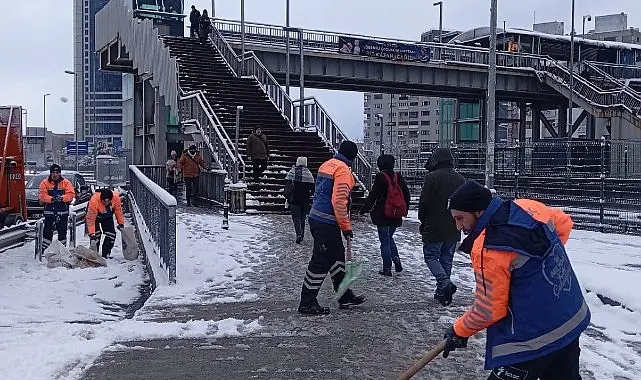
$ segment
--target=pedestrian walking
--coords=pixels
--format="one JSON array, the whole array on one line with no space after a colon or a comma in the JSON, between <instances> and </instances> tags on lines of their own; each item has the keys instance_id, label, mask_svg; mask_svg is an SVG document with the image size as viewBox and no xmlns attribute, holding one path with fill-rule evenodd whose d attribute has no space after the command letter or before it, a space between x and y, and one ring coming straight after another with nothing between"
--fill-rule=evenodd
<instances>
[{"instance_id":1,"label":"pedestrian walking","mask_svg":"<svg viewBox=\"0 0 641 380\"><path fill-rule=\"evenodd\" d=\"M449 208L458 229L468 234L459 248L471 257L476 283L473 305L445 332L446 342L443 356L447 358L451 351L466 347L468 338L487 328L485 369L492 371L488 380L523 379L549 379L580 380L579 365L579 338L590 322L590 312L564 246L567 242L573 226L573 220L560 209L550 208L539 202L527 199L507 200L493 196L488 189L473 181L467 181L449 198Z\"/></svg>"},{"instance_id":2,"label":"pedestrian walking","mask_svg":"<svg viewBox=\"0 0 641 380\"><path fill-rule=\"evenodd\" d=\"M210 20L206 9L204 9L201 16L200 15L199 24L199 29L198 29L200 41L201 43L205 43L208 39L212 28Z\"/></svg>"},{"instance_id":3,"label":"pedestrian walking","mask_svg":"<svg viewBox=\"0 0 641 380\"><path fill-rule=\"evenodd\" d=\"M166 176L168 187L169 193L176 197L177 194L177 188L176 177L177 173L178 161L177 152L174 150L172 150L168 159L165 165L166 169Z\"/></svg>"},{"instance_id":4,"label":"pedestrian walking","mask_svg":"<svg viewBox=\"0 0 641 380\"><path fill-rule=\"evenodd\" d=\"M195 145L191 145L182 155L178 163L178 169L182 174L185 182L187 207L195 206L195 199L198 194L198 183L201 169L204 169L206 165Z\"/></svg>"},{"instance_id":5,"label":"pedestrian walking","mask_svg":"<svg viewBox=\"0 0 641 380\"><path fill-rule=\"evenodd\" d=\"M382 269L379 273L384 276L392 276L391 267L393 262L396 272L401 272L403 269L396 244L393 237L396 229L402 225L403 217L408 215L410 200L410 193L403 177L400 173L394 171L395 159L393 155L382 155L376 160L379 171L376 175L373 185L362 209L361 214L370 212L372 223L377 226L378 235L380 243L381 255L383 264Z\"/></svg>"},{"instance_id":6,"label":"pedestrian walking","mask_svg":"<svg viewBox=\"0 0 641 380\"><path fill-rule=\"evenodd\" d=\"M247 146L247 154L250 158L252 162L252 173L255 181L258 182L262 174L267 168L267 164L269 156L269 145L267 137L262 132L262 128L257 127L252 134L251 133L246 142Z\"/></svg>"},{"instance_id":7,"label":"pedestrian walking","mask_svg":"<svg viewBox=\"0 0 641 380\"><path fill-rule=\"evenodd\" d=\"M67 238L67 234L69 210L69 206L75 197L75 190L73 184L61 174L62 170L61 166L57 164L50 165L50 174L47 178L43 179L39 185L39 193L38 198L40 202L44 207L43 251L47 249L51 244L55 229L57 232L58 241L66 246Z\"/></svg>"},{"instance_id":8,"label":"pedestrian walking","mask_svg":"<svg viewBox=\"0 0 641 380\"><path fill-rule=\"evenodd\" d=\"M103 189L94 194L90 200L87 208L86 223L90 239L90 246L98 253L101 234L105 235L101 250L102 257L109 258L115 243L116 237L116 230L114 227L113 217L115 216L117 223L118 231L124 228L125 221L122 209L122 202L118 193L108 189Z\"/></svg>"},{"instance_id":9,"label":"pedestrian walking","mask_svg":"<svg viewBox=\"0 0 641 380\"><path fill-rule=\"evenodd\" d=\"M448 199L455 190L465 182L464 178L454 170L454 161L450 150L445 148L436 148L432 153L426 167L429 172L425 177L419 202L418 216L421 223L420 228L423 244L424 259L437 283L434 298L443 306L450 305L457 288L450 280L454 253L460 238L460 234L452 217L447 208Z\"/></svg>"},{"instance_id":10,"label":"pedestrian walking","mask_svg":"<svg viewBox=\"0 0 641 380\"><path fill-rule=\"evenodd\" d=\"M285 196L292 214L292 218L296 234L296 243L301 244L304 238L307 214L310 208L312 198L315 188L315 181L313 176L307 167L307 157L302 156L297 158L296 165L290 169L286 177Z\"/></svg>"},{"instance_id":11,"label":"pedestrian walking","mask_svg":"<svg viewBox=\"0 0 641 380\"><path fill-rule=\"evenodd\" d=\"M192 5L189 20L190 18L190 38L195 38L200 36L199 32L200 20L201 16L200 12L196 9L195 5Z\"/></svg>"},{"instance_id":12,"label":"pedestrian walking","mask_svg":"<svg viewBox=\"0 0 641 380\"><path fill-rule=\"evenodd\" d=\"M322 164L317 175L316 186L312 207L309 217L309 223L314 242L313 252L303 282L298 312L303 314L320 315L329 313L330 309L319 305L317 295L328 272L332 279L335 292L345 276L345 248L343 244L342 237L351 241L353 235L349 212L350 202L350 193L355 184L355 180L350 167L358 152L357 144L350 141L343 141L334 157ZM366 299L362 296L356 296L350 288L337 300L341 308L362 304Z\"/></svg>"}]
</instances>

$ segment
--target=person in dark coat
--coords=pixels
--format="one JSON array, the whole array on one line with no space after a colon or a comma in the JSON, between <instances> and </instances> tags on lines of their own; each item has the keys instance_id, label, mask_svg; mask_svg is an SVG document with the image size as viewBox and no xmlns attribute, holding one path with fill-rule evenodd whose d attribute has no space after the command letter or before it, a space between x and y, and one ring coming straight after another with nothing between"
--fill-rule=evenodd
<instances>
[{"instance_id":1,"label":"person in dark coat","mask_svg":"<svg viewBox=\"0 0 641 380\"><path fill-rule=\"evenodd\" d=\"M312 174L307 167L307 157L302 156L297 158L296 165L290 169L286 177L285 196L289 204L296 233L296 243L301 244L304 238L306 221L305 220L311 205L312 196L315 190L315 180Z\"/></svg>"},{"instance_id":2,"label":"person in dark coat","mask_svg":"<svg viewBox=\"0 0 641 380\"><path fill-rule=\"evenodd\" d=\"M204 9L201 16L199 20L199 30L198 28L199 34L200 42L205 43L208 39L209 35L211 31L211 23L206 9Z\"/></svg>"},{"instance_id":3,"label":"person in dark coat","mask_svg":"<svg viewBox=\"0 0 641 380\"><path fill-rule=\"evenodd\" d=\"M402 218L391 218L385 215L385 206L389 189L387 176L392 182L396 173L398 183L401 188L406 204L409 210L410 198L410 193L405 181L401 174L394 171L395 158L391 155L381 155L377 161L377 165L380 171L375 178L374 183L362 209L361 214L370 212L372 223L377 226L383 264L383 269L378 273L385 276L392 276L391 267L394 262L395 272L401 272L403 268L393 236L396 229L402 225Z\"/></svg>"},{"instance_id":4,"label":"person in dark coat","mask_svg":"<svg viewBox=\"0 0 641 380\"><path fill-rule=\"evenodd\" d=\"M199 27L201 15L194 5L192 5L189 19L190 21L190 38L195 38L200 35L199 34Z\"/></svg>"},{"instance_id":5,"label":"person in dark coat","mask_svg":"<svg viewBox=\"0 0 641 380\"><path fill-rule=\"evenodd\" d=\"M252 162L253 168L252 172L255 180L257 182L262 174L266 169L269 156L269 146L267 137L262 132L261 128L256 128L254 132L248 138L246 143L247 145L247 154L250 158Z\"/></svg>"},{"instance_id":6,"label":"person in dark coat","mask_svg":"<svg viewBox=\"0 0 641 380\"><path fill-rule=\"evenodd\" d=\"M419 203L418 217L421 222L420 230L422 235L424 259L428 267L436 279L437 285L434 297L441 305L448 306L452 301L452 297L457 288L450 279L453 258L456 246L460 239L460 233L451 214L448 210L448 198L466 181L461 175L454 171L454 161L450 150L446 148L435 148L426 166L429 172L424 180Z\"/></svg>"}]
</instances>

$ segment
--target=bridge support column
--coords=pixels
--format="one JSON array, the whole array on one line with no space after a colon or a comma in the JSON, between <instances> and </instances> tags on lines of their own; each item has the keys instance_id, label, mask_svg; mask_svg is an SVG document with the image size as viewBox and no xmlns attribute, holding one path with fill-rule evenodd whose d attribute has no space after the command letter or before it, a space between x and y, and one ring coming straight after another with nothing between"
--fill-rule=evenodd
<instances>
[{"instance_id":1,"label":"bridge support column","mask_svg":"<svg viewBox=\"0 0 641 380\"><path fill-rule=\"evenodd\" d=\"M562 106L563 107L559 107L558 112L557 120L558 120L557 124L558 128L558 137L559 137L563 138L568 136L568 107Z\"/></svg>"},{"instance_id":2,"label":"bridge support column","mask_svg":"<svg viewBox=\"0 0 641 380\"><path fill-rule=\"evenodd\" d=\"M523 102L522 102L518 104L519 110L519 114L520 118L518 132L518 138L519 142L523 143L526 139L527 117L527 108L525 103Z\"/></svg>"},{"instance_id":3,"label":"bridge support column","mask_svg":"<svg viewBox=\"0 0 641 380\"><path fill-rule=\"evenodd\" d=\"M590 140L594 140L596 137L596 120L595 116L589 115L586 124L586 138Z\"/></svg>"},{"instance_id":4,"label":"bridge support column","mask_svg":"<svg viewBox=\"0 0 641 380\"><path fill-rule=\"evenodd\" d=\"M531 105L532 119L532 142L536 142L540 141L541 135L541 125L540 110L538 106L534 104Z\"/></svg>"}]
</instances>

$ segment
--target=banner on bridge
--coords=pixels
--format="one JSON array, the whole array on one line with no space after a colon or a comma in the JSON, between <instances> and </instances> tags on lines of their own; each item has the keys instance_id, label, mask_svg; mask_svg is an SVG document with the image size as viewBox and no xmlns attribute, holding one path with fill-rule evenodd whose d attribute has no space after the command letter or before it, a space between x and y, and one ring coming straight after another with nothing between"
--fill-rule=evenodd
<instances>
[{"instance_id":1,"label":"banner on bridge","mask_svg":"<svg viewBox=\"0 0 641 380\"><path fill-rule=\"evenodd\" d=\"M407 61L412 61L429 62L431 52L429 47L417 45L385 41L379 41L349 37L340 36L339 39L339 53L381 58L385 59Z\"/></svg>"}]
</instances>

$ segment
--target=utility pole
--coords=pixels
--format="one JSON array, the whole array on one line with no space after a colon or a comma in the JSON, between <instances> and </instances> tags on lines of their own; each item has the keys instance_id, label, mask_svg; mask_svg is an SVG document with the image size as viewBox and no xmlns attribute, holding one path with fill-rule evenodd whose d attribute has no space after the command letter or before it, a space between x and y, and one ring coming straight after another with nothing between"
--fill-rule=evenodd
<instances>
[{"instance_id":1,"label":"utility pole","mask_svg":"<svg viewBox=\"0 0 641 380\"><path fill-rule=\"evenodd\" d=\"M287 95L290 95L290 40L289 36L290 18L290 1L286 0L286 27L285 31L286 45L286 91Z\"/></svg>"},{"instance_id":2,"label":"utility pole","mask_svg":"<svg viewBox=\"0 0 641 380\"><path fill-rule=\"evenodd\" d=\"M381 155L385 154L384 143L384 137L383 139L384 132L383 119L383 115L381 114L377 114L376 113L375 118L379 119L380 126L380 155Z\"/></svg>"},{"instance_id":3,"label":"utility pole","mask_svg":"<svg viewBox=\"0 0 641 380\"><path fill-rule=\"evenodd\" d=\"M211 16L214 20L216 17L216 11L215 0L212 0L211 3Z\"/></svg>"},{"instance_id":4,"label":"utility pole","mask_svg":"<svg viewBox=\"0 0 641 380\"><path fill-rule=\"evenodd\" d=\"M569 67L570 71L570 87L569 96L568 119L566 124L567 140L568 147L567 148L567 171L570 172L571 162L571 143L573 132L573 111L574 79L574 61L575 39L575 0L572 0L571 29L571 42L570 63Z\"/></svg>"},{"instance_id":5,"label":"utility pole","mask_svg":"<svg viewBox=\"0 0 641 380\"><path fill-rule=\"evenodd\" d=\"M49 93L45 93L43 96L43 165L46 170L47 163L46 156L47 158L46 151L46 97L52 95ZM11 122L11 120L10 119L9 122L9 126Z\"/></svg>"},{"instance_id":6,"label":"utility pole","mask_svg":"<svg viewBox=\"0 0 641 380\"><path fill-rule=\"evenodd\" d=\"M487 118L488 122L487 129L487 150L486 163L485 184L488 189L493 189L495 176L494 167L495 157L494 153L495 147L496 117L496 54L497 32L497 0L491 0L490 38L488 85Z\"/></svg>"},{"instance_id":7,"label":"utility pole","mask_svg":"<svg viewBox=\"0 0 641 380\"><path fill-rule=\"evenodd\" d=\"M299 114L300 118L300 127L304 129L305 127L305 114L304 99L305 95L304 72L304 56L303 33L303 29L301 28L297 31L299 31L299 45L300 67L300 85L299 89L300 97L300 110Z\"/></svg>"},{"instance_id":8,"label":"utility pole","mask_svg":"<svg viewBox=\"0 0 641 380\"><path fill-rule=\"evenodd\" d=\"M244 75L245 47L245 14L244 0L241 0L241 64L239 77Z\"/></svg>"}]
</instances>

